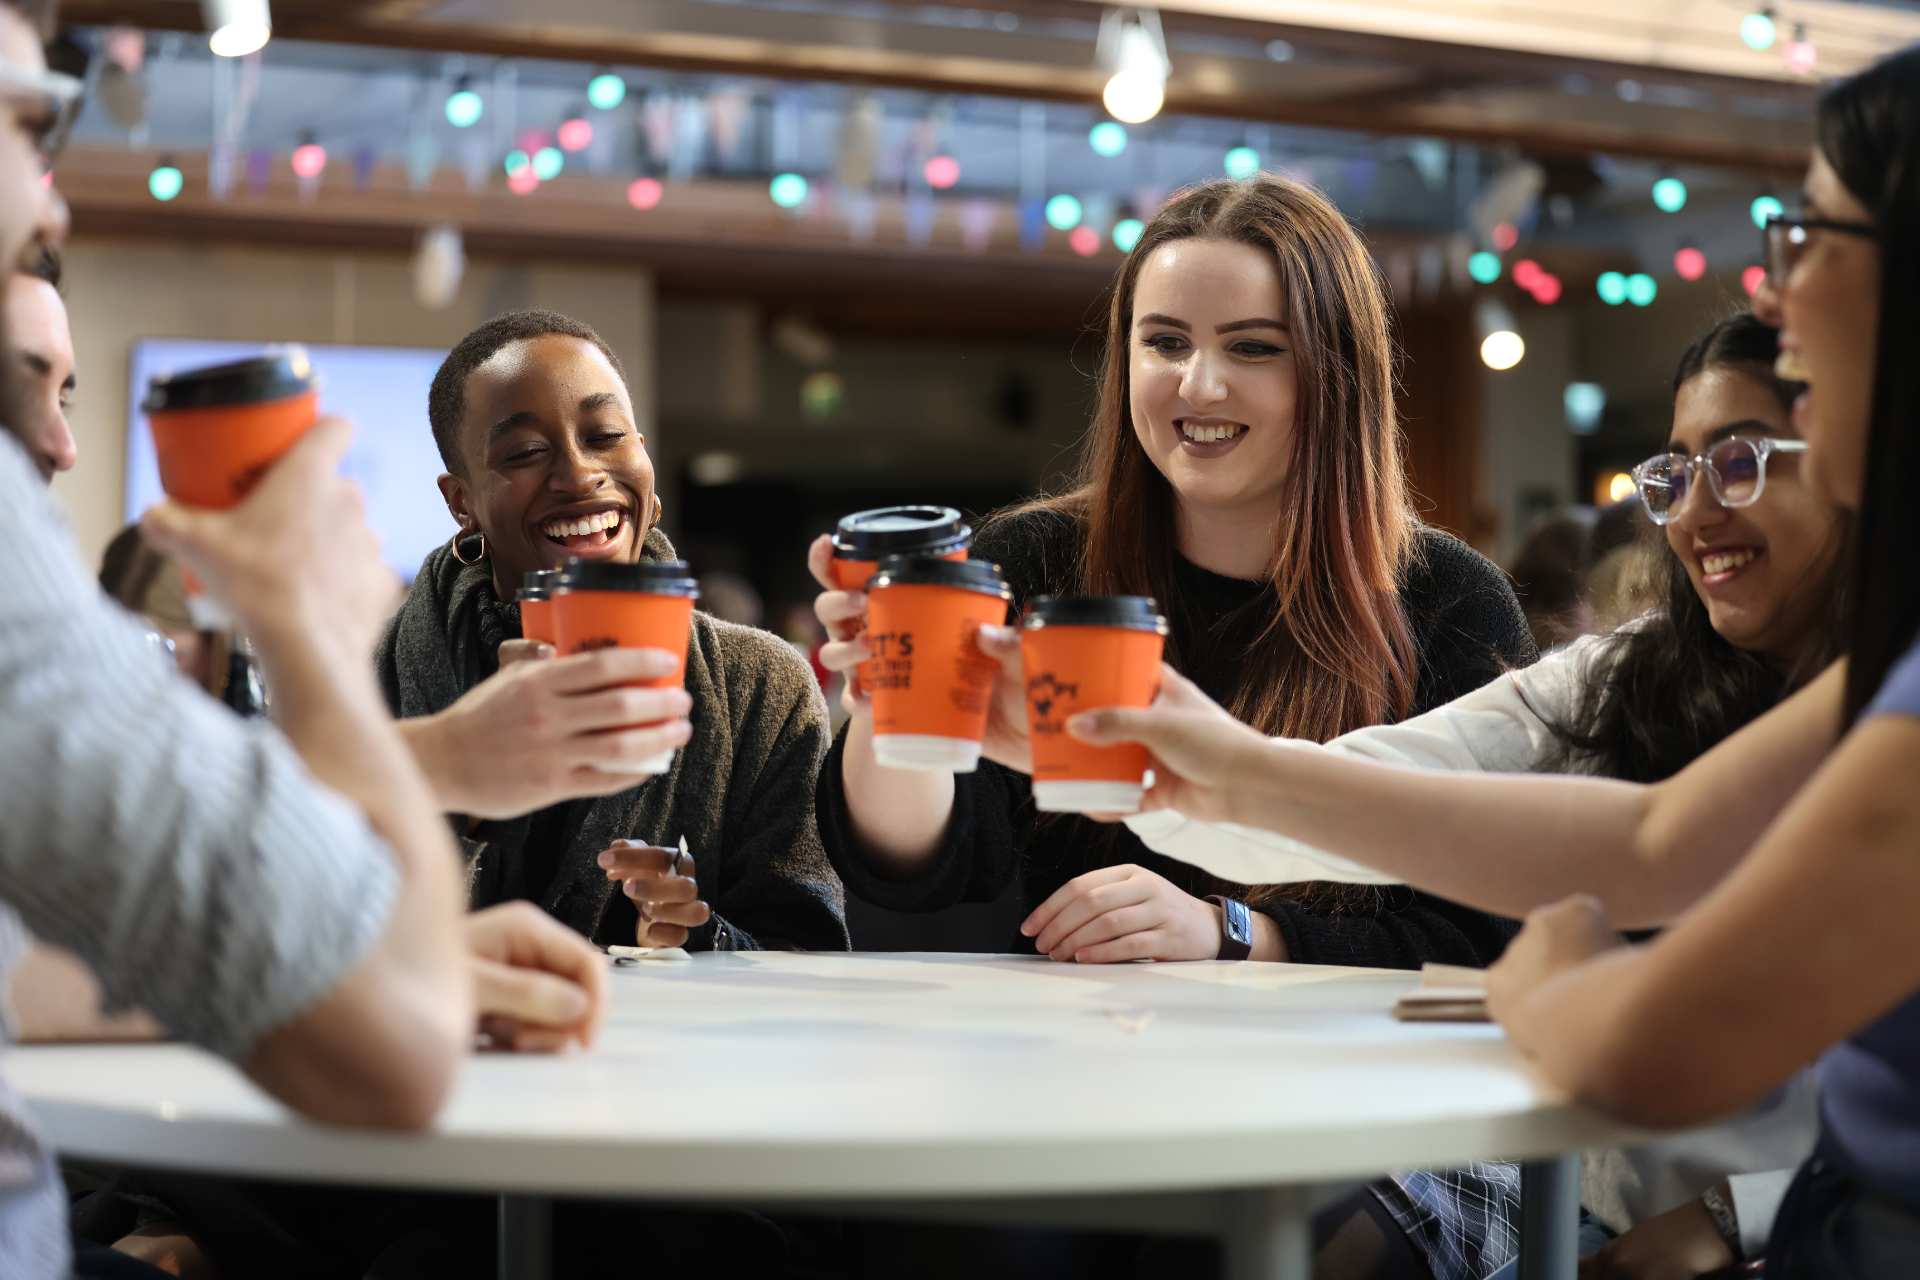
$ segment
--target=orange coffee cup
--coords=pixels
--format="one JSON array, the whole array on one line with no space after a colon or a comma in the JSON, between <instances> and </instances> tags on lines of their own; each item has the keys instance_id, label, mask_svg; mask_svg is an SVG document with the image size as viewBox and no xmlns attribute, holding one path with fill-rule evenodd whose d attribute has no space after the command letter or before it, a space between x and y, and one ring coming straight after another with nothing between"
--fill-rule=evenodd
<instances>
[{"instance_id":1,"label":"orange coffee cup","mask_svg":"<svg viewBox=\"0 0 1920 1280\"><path fill-rule=\"evenodd\" d=\"M981 625L1004 625L1011 594L996 565L980 561L919 557L894 557L883 560L879 572L865 585L869 596L868 639L874 650L873 677L861 676L872 699L875 755L879 763L890 768L969 773L977 767L998 665L978 649L976 638Z\"/></svg>"},{"instance_id":2,"label":"orange coffee cup","mask_svg":"<svg viewBox=\"0 0 1920 1280\"><path fill-rule=\"evenodd\" d=\"M684 561L648 561L635 564L618 564L572 559L549 590L555 649L564 656L617 647L662 649L675 654L679 661L673 674L653 680L634 682L633 687L672 687L683 683L697 583ZM670 767L674 752L670 749L629 767L633 773L661 774ZM604 766L609 772L628 771L613 765Z\"/></svg>"},{"instance_id":3,"label":"orange coffee cup","mask_svg":"<svg viewBox=\"0 0 1920 1280\"><path fill-rule=\"evenodd\" d=\"M1022 649L1026 673L1034 798L1039 811L1069 813L1125 813L1138 811L1149 765L1147 749L1137 744L1097 748L1072 737L1064 726L1073 715L1106 707L1146 707L1157 693L1167 625L1151 597L1039 597L1022 625Z\"/></svg>"},{"instance_id":4,"label":"orange coffee cup","mask_svg":"<svg viewBox=\"0 0 1920 1280\"><path fill-rule=\"evenodd\" d=\"M523 584L517 594L523 639L557 646L551 595L552 586L561 574L561 570L536 570L523 574Z\"/></svg>"},{"instance_id":5,"label":"orange coffee cup","mask_svg":"<svg viewBox=\"0 0 1920 1280\"><path fill-rule=\"evenodd\" d=\"M142 407L148 415L164 491L175 500L194 507L226 509L240 502L270 465L284 455L317 420L317 386L305 349L292 346L249 359L152 379Z\"/></svg>"},{"instance_id":6,"label":"orange coffee cup","mask_svg":"<svg viewBox=\"0 0 1920 1280\"><path fill-rule=\"evenodd\" d=\"M973 533L957 509L932 506L899 506L853 513L839 520L833 539L832 575L837 588L843 591L862 591L879 568L880 561L893 556L928 556L957 561L967 559ZM860 688L871 688L868 678L876 664L872 661L859 664L854 674Z\"/></svg>"}]
</instances>

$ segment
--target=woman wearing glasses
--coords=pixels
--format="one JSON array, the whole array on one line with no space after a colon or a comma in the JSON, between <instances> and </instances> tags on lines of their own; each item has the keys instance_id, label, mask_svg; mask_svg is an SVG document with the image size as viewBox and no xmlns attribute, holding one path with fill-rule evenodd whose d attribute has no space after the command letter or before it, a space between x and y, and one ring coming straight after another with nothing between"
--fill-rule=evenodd
<instances>
[{"instance_id":1,"label":"woman wearing glasses","mask_svg":"<svg viewBox=\"0 0 1920 1280\"><path fill-rule=\"evenodd\" d=\"M1812 484L1858 516L1846 603L1835 619L1848 658L1673 779L1644 788L1605 780L1433 777L1271 743L1243 729L1174 675L1155 709L1084 717L1083 737L1147 742L1166 774L1153 799L1192 815L1276 827L1446 893L1506 872L1505 898L1515 906L1583 888L1599 891L1539 910L1489 978L1491 1007L1512 1038L1552 1080L1593 1104L1641 1124L1687 1126L1749 1107L1818 1057L1822 1122L1818 1147L1783 1204L1768 1251L1769 1280L1920 1275L1920 950L1912 942L1920 900L1920 581L1920 507L1907 491L1920 468L1920 251L1905 232L1920 222L1920 46L1834 86L1821 100L1804 217L1769 224L1767 314L1781 323L1780 370L1810 384L1794 405ZM1648 946L1624 946L1615 928L1668 922L1675 924Z\"/></svg>"}]
</instances>

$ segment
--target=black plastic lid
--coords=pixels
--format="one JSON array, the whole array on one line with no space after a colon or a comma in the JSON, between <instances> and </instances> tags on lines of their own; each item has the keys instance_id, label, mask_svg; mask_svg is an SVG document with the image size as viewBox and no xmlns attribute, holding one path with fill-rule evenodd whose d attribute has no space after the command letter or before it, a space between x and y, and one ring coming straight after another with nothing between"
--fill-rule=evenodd
<instances>
[{"instance_id":1,"label":"black plastic lid","mask_svg":"<svg viewBox=\"0 0 1920 1280\"><path fill-rule=\"evenodd\" d=\"M698 585L686 561L645 561L629 564L571 559L550 586L549 591L627 591L651 594L698 597Z\"/></svg>"},{"instance_id":2,"label":"black plastic lid","mask_svg":"<svg viewBox=\"0 0 1920 1280\"><path fill-rule=\"evenodd\" d=\"M541 569L524 573L521 588L522 593L530 591L549 592L565 571L558 569Z\"/></svg>"},{"instance_id":3,"label":"black plastic lid","mask_svg":"<svg viewBox=\"0 0 1920 1280\"><path fill-rule=\"evenodd\" d=\"M891 556L880 562L879 571L866 583L868 591L896 585L931 585L951 587L1011 599L1012 592L1002 576L998 564L979 560L954 561L931 556Z\"/></svg>"},{"instance_id":4,"label":"black plastic lid","mask_svg":"<svg viewBox=\"0 0 1920 1280\"><path fill-rule=\"evenodd\" d=\"M1081 626L1131 629L1168 634L1168 625L1153 598L1141 596L1120 596L1106 597L1074 596L1064 597L1042 596L1034 599L1023 625L1029 628L1052 626Z\"/></svg>"},{"instance_id":5,"label":"black plastic lid","mask_svg":"<svg viewBox=\"0 0 1920 1280\"><path fill-rule=\"evenodd\" d=\"M920 506L900 506L854 513L840 520L833 538L836 557L874 562L892 556L949 552L969 545L973 533L958 510L946 507Z\"/></svg>"},{"instance_id":6,"label":"black plastic lid","mask_svg":"<svg viewBox=\"0 0 1920 1280\"><path fill-rule=\"evenodd\" d=\"M223 407L269 402L304 394L316 385L311 363L304 347L291 346L239 361L153 377L141 409L148 414L175 411Z\"/></svg>"}]
</instances>

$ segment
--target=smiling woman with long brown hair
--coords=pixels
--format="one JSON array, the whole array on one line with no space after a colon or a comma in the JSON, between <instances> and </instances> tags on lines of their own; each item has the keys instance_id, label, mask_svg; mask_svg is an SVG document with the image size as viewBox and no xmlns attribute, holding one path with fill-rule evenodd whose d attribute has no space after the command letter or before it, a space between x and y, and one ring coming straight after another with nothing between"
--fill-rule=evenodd
<instances>
[{"instance_id":1,"label":"smiling woman with long brown hair","mask_svg":"<svg viewBox=\"0 0 1920 1280\"><path fill-rule=\"evenodd\" d=\"M1535 656L1524 618L1503 575L1464 544L1417 521L1402 465L1387 298L1365 245L1335 207L1310 187L1266 174L1246 182L1216 182L1180 193L1154 217L1119 273L1111 298L1099 397L1076 488L996 515L980 530L973 556L1002 564L1018 611L1039 594L1152 595L1169 621L1168 660L1263 733L1320 739L1441 705ZM1030 912L1013 947L1080 962L1230 958L1411 968L1429 960L1485 965L1500 953L1511 927L1493 917L1400 888L1344 890L1315 886L1252 890L1211 880L1147 850L1132 834L1068 815L1035 819L1021 681L1000 681L979 771L963 775L887 770L874 758L871 710L851 698L849 723L830 752L817 799L822 835L851 892L881 906L912 912L995 898L1018 879ZM864 596L828 590L816 608L833 637L821 660L842 671L867 657ZM988 628L982 645L1017 664L1013 634ZM825 538L812 547L812 567L824 586L831 548Z\"/></svg>"}]
</instances>

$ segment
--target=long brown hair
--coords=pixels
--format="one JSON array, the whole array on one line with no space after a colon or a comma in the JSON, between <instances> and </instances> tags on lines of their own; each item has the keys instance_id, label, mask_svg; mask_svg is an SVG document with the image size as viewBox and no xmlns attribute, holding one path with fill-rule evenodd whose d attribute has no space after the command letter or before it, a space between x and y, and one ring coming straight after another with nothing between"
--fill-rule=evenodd
<instances>
[{"instance_id":1,"label":"long brown hair","mask_svg":"<svg viewBox=\"0 0 1920 1280\"><path fill-rule=\"evenodd\" d=\"M1393 349L1386 296L1371 256L1343 215L1316 189L1264 173L1248 181L1216 181L1180 192L1152 219L1120 270L1112 291L1098 401L1074 489L1031 505L1072 516L1086 529L1078 586L1088 594L1140 594L1175 602L1174 494L1139 442L1131 425L1129 365L1135 286L1142 264L1163 244L1184 239L1230 240L1273 254L1283 285L1298 387L1288 479L1269 565L1268 619L1245 659L1229 710L1265 734L1322 740L1406 714L1412 705L1419 658L1398 592L1403 572L1417 548L1417 526L1406 481L1394 401ZM1169 662L1181 663L1170 636Z\"/></svg>"}]
</instances>

